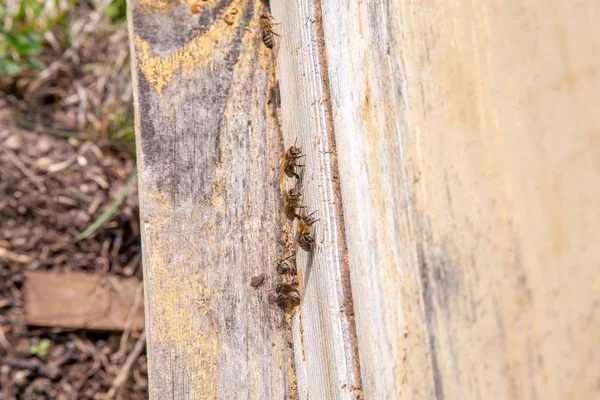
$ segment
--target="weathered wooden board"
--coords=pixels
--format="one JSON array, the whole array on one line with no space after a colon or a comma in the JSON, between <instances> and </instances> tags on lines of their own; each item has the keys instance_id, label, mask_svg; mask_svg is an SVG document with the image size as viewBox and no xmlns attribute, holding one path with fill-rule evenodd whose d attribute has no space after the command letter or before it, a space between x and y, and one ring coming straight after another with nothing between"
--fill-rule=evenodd
<instances>
[{"instance_id":1,"label":"weathered wooden board","mask_svg":"<svg viewBox=\"0 0 600 400\"><path fill-rule=\"evenodd\" d=\"M47 271L25 271L25 281L23 289L25 308L25 319L28 324L33 325L80 329L105 330L120 330L129 329L142 330L144 326L143 301L140 281L136 278L118 278L114 276L70 272L60 273L54 273Z\"/></svg>"},{"instance_id":2,"label":"weathered wooden board","mask_svg":"<svg viewBox=\"0 0 600 400\"><path fill-rule=\"evenodd\" d=\"M331 97L363 387L366 398L599 399L600 261L600 135L600 3L593 1L567 2L430 1L376 0L345 2L323 0L321 4ZM297 24L304 24L306 16L289 6L287 24L296 15ZM315 131L297 131L300 141L308 144ZM309 106L300 104L292 113L311 113Z\"/></svg>"},{"instance_id":3,"label":"weathered wooden board","mask_svg":"<svg viewBox=\"0 0 600 400\"><path fill-rule=\"evenodd\" d=\"M263 6L260 2L241 0L198 2L199 12L192 15L189 3L155 0L129 1L129 15L136 100L136 125L143 234L143 254L150 384L150 399L272 398L279 399L293 397L292 355L285 337L283 312L267 302L267 290L274 285L274 263L280 255L282 231L280 217L279 177L280 141L277 125L272 117L274 102L270 99L274 73L271 52L260 43L258 32L258 15ZM264 272L267 276L267 284L257 289L250 287L251 277Z\"/></svg>"},{"instance_id":4,"label":"weathered wooden board","mask_svg":"<svg viewBox=\"0 0 600 400\"><path fill-rule=\"evenodd\" d=\"M299 312L295 314L292 326L299 399L354 399L362 397L350 283L339 188L336 154L331 114L329 109L327 75L321 29L315 18L319 5L310 0L271 1L274 18L280 25L276 27L280 36L277 62L281 99L280 115L285 149L297 142L307 156L301 160L304 167L300 187L302 191L307 214L317 210L318 221L313 232L318 246L309 254L295 246L303 296ZM288 226L289 240L294 241L297 221ZM286 191L297 185L295 179L286 179Z\"/></svg>"}]
</instances>

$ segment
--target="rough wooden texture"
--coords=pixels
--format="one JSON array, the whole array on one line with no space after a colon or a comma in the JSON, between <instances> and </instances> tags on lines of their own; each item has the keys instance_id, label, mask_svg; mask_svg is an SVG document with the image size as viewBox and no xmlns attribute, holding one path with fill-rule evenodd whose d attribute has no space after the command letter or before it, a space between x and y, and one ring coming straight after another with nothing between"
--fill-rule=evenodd
<instances>
[{"instance_id":1,"label":"rough wooden texture","mask_svg":"<svg viewBox=\"0 0 600 400\"><path fill-rule=\"evenodd\" d=\"M277 62L281 101L280 115L285 149L297 142L307 156L301 160L304 165L300 187L302 191L307 214L317 210L315 217L320 219L315 225L314 236L318 246L309 254L295 246L302 290L302 303L292 323L298 393L300 399L353 399L362 397L350 285L344 233L344 222L342 218L334 139L332 135L332 121L328 106L328 93L322 41L318 40L320 27L313 19L319 7L310 0L271 1L274 18L280 25L275 25L280 36ZM297 222L288 225L289 240L294 242ZM289 190L296 185L296 179L286 179L285 189Z\"/></svg>"},{"instance_id":2,"label":"rough wooden texture","mask_svg":"<svg viewBox=\"0 0 600 400\"><path fill-rule=\"evenodd\" d=\"M198 2L200 13L190 14L190 5L183 2L137 0L128 3L136 100L136 125L143 234L143 250L146 314L151 399L188 399L287 398L292 395L293 373L290 362L291 352L285 338L283 312L267 302L267 290L274 285L274 265L281 253L281 234L279 180L280 139L277 126L271 117L273 110L269 80L273 81L271 52L260 43L258 32L258 15L262 7L260 2L242 0ZM251 277L264 272L267 276L266 284L257 289L250 287Z\"/></svg>"},{"instance_id":3,"label":"rough wooden texture","mask_svg":"<svg viewBox=\"0 0 600 400\"><path fill-rule=\"evenodd\" d=\"M346 2L323 0L321 6L351 275L364 398L599 399L600 264L600 95L600 4L594 1L566 2L433 1L373 0ZM307 17L291 6L285 24L304 24ZM318 131L295 131L301 143L311 143ZM307 103L288 113L304 113L319 121Z\"/></svg>"},{"instance_id":4,"label":"rough wooden texture","mask_svg":"<svg viewBox=\"0 0 600 400\"><path fill-rule=\"evenodd\" d=\"M119 278L112 276L68 272L64 273L53 273L46 271L25 271L24 295L25 311L25 319L28 324L33 325L80 329L107 330L122 330L128 328L139 330L144 329L143 301L140 281L136 278Z\"/></svg>"}]
</instances>

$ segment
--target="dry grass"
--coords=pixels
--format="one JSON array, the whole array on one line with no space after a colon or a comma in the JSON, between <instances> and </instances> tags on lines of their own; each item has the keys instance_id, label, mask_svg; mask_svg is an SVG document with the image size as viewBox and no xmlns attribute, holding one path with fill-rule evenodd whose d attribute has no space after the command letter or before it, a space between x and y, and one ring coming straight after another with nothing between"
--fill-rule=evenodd
<instances>
[{"instance_id":1,"label":"dry grass","mask_svg":"<svg viewBox=\"0 0 600 400\"><path fill-rule=\"evenodd\" d=\"M130 75L128 37L125 23L114 24L106 15L107 8L112 4L112 0L102 0L96 8L89 2L79 2L64 15L61 23L57 23L44 34L46 46L38 58L47 65L41 70L27 69L17 76L4 77L0 79L0 90L7 106L17 111L17 119L44 129L52 128L68 131L75 135L91 139L109 139L123 129L133 125L132 94ZM8 22L5 16L4 26L15 26L14 22Z\"/></svg>"}]
</instances>

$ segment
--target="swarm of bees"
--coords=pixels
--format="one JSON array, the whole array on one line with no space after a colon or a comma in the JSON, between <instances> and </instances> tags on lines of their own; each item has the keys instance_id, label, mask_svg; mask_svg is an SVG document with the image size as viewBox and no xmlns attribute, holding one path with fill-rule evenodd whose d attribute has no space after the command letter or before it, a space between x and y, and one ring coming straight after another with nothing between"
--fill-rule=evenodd
<instances>
[{"instance_id":1,"label":"swarm of bees","mask_svg":"<svg viewBox=\"0 0 600 400\"><path fill-rule=\"evenodd\" d=\"M289 221L297 220L296 234L294 244L304 251L310 252L315 248L316 244L313 234L313 225L319 220L312 217L316 212L306 215L306 207L303 203L303 195L300 188L301 182L301 172L305 165L301 164L301 159L305 156L301 147L295 142L285 153L281 162L281 174L296 181L294 187L287 191L284 198L284 213ZM277 262L276 271L283 279L274 289L277 295L275 300L279 306L285 309L290 309L300 304L300 295L296 261L296 252L294 251ZM269 49L274 49L276 39L281 36L273 30L273 21L270 13L263 13L259 18L260 37L264 45ZM264 274L252 278L250 286L259 287L264 281ZM195 4L191 6L191 13L198 13L201 9Z\"/></svg>"},{"instance_id":2,"label":"swarm of bees","mask_svg":"<svg viewBox=\"0 0 600 400\"><path fill-rule=\"evenodd\" d=\"M308 215L304 212L307 206L303 205L302 193L299 188L300 182L300 175L297 170L305 165L298 164L298 160L305 157L301 148L295 143L285 153L281 163L281 170L287 177L296 179L296 183L294 187L287 192L284 201L284 212L288 219L292 221L298 219L296 238L296 242L302 250L310 252L314 245L315 241L312 235L312 227L318 220L313 217L316 211ZM298 213L302 210L302 214Z\"/></svg>"},{"instance_id":3,"label":"swarm of bees","mask_svg":"<svg viewBox=\"0 0 600 400\"><path fill-rule=\"evenodd\" d=\"M285 153L281 162L281 173L290 178L296 181L294 187L285 194L284 203L284 213L290 221L297 220L296 232L294 244L304 251L310 252L315 248L316 244L313 234L313 226L319 220L314 217L316 211L309 214L306 213L306 207L303 203L302 192L300 189L301 179L300 173L303 166L298 161L305 156L301 147L294 143ZM277 263L276 268L277 273L283 276L283 281L277 285L275 290L277 294L277 302L279 306L285 309L292 308L300 304L300 292L298 288L298 282L296 260L296 252L292 252L290 255L282 259Z\"/></svg>"}]
</instances>

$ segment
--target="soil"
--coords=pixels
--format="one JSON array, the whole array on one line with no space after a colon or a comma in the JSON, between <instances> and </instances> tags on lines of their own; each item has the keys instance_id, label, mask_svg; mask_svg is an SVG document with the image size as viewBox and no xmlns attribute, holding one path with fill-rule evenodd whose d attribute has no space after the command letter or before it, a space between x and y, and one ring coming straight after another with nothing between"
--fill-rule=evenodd
<instances>
[{"instance_id":1,"label":"soil","mask_svg":"<svg viewBox=\"0 0 600 400\"><path fill-rule=\"evenodd\" d=\"M109 333L78 331L64 331L58 328L27 327L24 322L22 288L24 270L83 271L90 273L142 277L140 265L140 244L137 190L130 190L126 200L105 224L91 236L75 244L71 240L87 228L115 199L136 167L128 151L107 143L67 139L46 133L25 131L16 127L4 112L0 117L0 335L0 399L37 399L92 399L105 398L137 338L133 335L121 347L121 333ZM132 367L120 398L147 399L147 369L145 355L141 355ZM32 349L44 339L51 340L46 354L31 355Z\"/></svg>"},{"instance_id":2,"label":"soil","mask_svg":"<svg viewBox=\"0 0 600 400\"><path fill-rule=\"evenodd\" d=\"M133 114L129 46L124 10L115 7L126 3L104 1L56 2L66 14L44 34L45 41L43 51L35 57L44 64L40 70L26 69L17 75L0 75L0 399L147 399L147 368L144 334L128 330L124 332L99 332L51 327L28 326L25 322L23 290L25 271L82 272L106 276L142 277L140 247L139 210L135 184L127 193L126 199L102 226L85 239L74 243L73 239L92 225L119 196L135 170L135 158L133 150ZM19 25L9 11L2 18L4 29L19 29ZM39 26L47 26L42 13L34 22ZM110 6L121 15L109 17Z\"/></svg>"}]
</instances>

